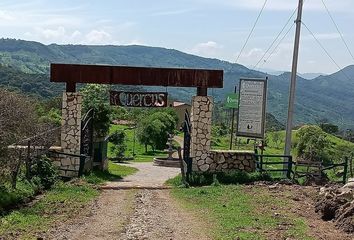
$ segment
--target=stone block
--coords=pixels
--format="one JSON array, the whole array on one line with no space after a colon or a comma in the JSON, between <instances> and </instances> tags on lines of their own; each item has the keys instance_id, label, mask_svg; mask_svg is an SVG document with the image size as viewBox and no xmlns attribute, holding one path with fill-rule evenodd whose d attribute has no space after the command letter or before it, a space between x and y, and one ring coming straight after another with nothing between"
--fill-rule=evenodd
<instances>
[{"instance_id":1,"label":"stone block","mask_svg":"<svg viewBox=\"0 0 354 240\"><path fill-rule=\"evenodd\" d=\"M245 155L241 154L240 153L237 157L238 160L244 160L245 159Z\"/></svg>"},{"instance_id":2,"label":"stone block","mask_svg":"<svg viewBox=\"0 0 354 240\"><path fill-rule=\"evenodd\" d=\"M206 163L209 164L213 163L214 162L212 158L211 157L207 157L206 159Z\"/></svg>"},{"instance_id":3,"label":"stone block","mask_svg":"<svg viewBox=\"0 0 354 240\"><path fill-rule=\"evenodd\" d=\"M207 159L208 155L207 153L203 153L201 156L201 160L202 158L203 160Z\"/></svg>"},{"instance_id":4,"label":"stone block","mask_svg":"<svg viewBox=\"0 0 354 240\"><path fill-rule=\"evenodd\" d=\"M217 163L219 163L220 164L225 162L225 156L224 158L223 154L218 154L217 157Z\"/></svg>"},{"instance_id":5,"label":"stone block","mask_svg":"<svg viewBox=\"0 0 354 240\"><path fill-rule=\"evenodd\" d=\"M215 164L217 163L211 163L210 166L210 170L215 170L217 165Z\"/></svg>"},{"instance_id":6,"label":"stone block","mask_svg":"<svg viewBox=\"0 0 354 240\"><path fill-rule=\"evenodd\" d=\"M202 172L206 172L209 168L210 167L209 164L205 164L200 166L199 167Z\"/></svg>"},{"instance_id":7,"label":"stone block","mask_svg":"<svg viewBox=\"0 0 354 240\"><path fill-rule=\"evenodd\" d=\"M245 167L248 166L250 166L250 164L249 160L243 160L242 163Z\"/></svg>"},{"instance_id":8,"label":"stone block","mask_svg":"<svg viewBox=\"0 0 354 240\"><path fill-rule=\"evenodd\" d=\"M71 159L69 158L63 158L61 161L61 165L63 166L67 166L71 165Z\"/></svg>"},{"instance_id":9,"label":"stone block","mask_svg":"<svg viewBox=\"0 0 354 240\"><path fill-rule=\"evenodd\" d=\"M205 160L199 160L197 163L198 166L202 166L201 165L205 164Z\"/></svg>"},{"instance_id":10,"label":"stone block","mask_svg":"<svg viewBox=\"0 0 354 240\"><path fill-rule=\"evenodd\" d=\"M228 163L224 163L223 165L222 163L222 169L224 169L228 168Z\"/></svg>"}]
</instances>

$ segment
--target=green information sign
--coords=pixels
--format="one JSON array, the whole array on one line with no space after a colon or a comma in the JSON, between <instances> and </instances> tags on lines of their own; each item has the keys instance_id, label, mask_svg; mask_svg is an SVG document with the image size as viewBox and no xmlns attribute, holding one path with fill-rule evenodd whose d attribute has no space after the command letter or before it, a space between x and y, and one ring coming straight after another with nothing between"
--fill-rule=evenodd
<instances>
[{"instance_id":1,"label":"green information sign","mask_svg":"<svg viewBox=\"0 0 354 240\"><path fill-rule=\"evenodd\" d=\"M225 107L228 108L234 109L238 108L239 94L235 93L229 93L231 94L227 94L226 98Z\"/></svg>"}]
</instances>

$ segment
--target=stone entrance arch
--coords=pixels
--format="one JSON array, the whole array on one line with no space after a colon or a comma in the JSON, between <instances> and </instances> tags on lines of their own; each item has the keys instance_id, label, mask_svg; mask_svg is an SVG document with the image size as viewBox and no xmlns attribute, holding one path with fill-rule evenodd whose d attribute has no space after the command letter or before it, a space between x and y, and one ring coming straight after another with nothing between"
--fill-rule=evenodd
<instances>
[{"instance_id":1,"label":"stone entrance arch","mask_svg":"<svg viewBox=\"0 0 354 240\"><path fill-rule=\"evenodd\" d=\"M181 87L188 87L197 88L197 92L196 96L192 97L191 122L192 127L191 148L191 155L193 162L192 167L193 171L205 171L212 170L213 166L210 152L211 140L211 120L213 104L213 97L207 96L208 88L223 88L223 70L198 69L164 68L136 67L68 64L51 64L50 75L51 82L59 82L66 83L66 91L63 95L62 118L61 144L62 150L66 153L78 154L80 151L81 132L76 130L81 129L81 104L82 102L80 94L76 92L76 84L81 83L112 84L150 86Z\"/></svg>"}]
</instances>

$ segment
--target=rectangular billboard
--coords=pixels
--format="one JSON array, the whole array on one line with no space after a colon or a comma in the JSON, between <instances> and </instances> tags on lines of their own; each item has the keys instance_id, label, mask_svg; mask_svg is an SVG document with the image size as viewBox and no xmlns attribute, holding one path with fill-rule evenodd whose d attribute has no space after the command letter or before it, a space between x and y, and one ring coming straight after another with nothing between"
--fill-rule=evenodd
<instances>
[{"instance_id":1,"label":"rectangular billboard","mask_svg":"<svg viewBox=\"0 0 354 240\"><path fill-rule=\"evenodd\" d=\"M264 138L265 127L267 87L267 79L250 79L244 78L240 79L239 96L239 106L237 126L237 130L236 135L245 137L254 138Z\"/></svg>"}]
</instances>

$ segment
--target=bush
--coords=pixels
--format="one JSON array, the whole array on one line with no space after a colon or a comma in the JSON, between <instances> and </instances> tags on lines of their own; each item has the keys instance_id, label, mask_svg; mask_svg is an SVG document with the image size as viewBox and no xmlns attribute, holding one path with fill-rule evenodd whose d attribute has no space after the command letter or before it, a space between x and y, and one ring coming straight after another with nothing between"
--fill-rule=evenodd
<instances>
[{"instance_id":1,"label":"bush","mask_svg":"<svg viewBox=\"0 0 354 240\"><path fill-rule=\"evenodd\" d=\"M57 180L58 179L58 175L56 167L53 164L51 160L45 157L43 157L39 159L32 165L30 173L32 182L40 187L40 188L47 189L51 188Z\"/></svg>"},{"instance_id":2,"label":"bush","mask_svg":"<svg viewBox=\"0 0 354 240\"><path fill-rule=\"evenodd\" d=\"M173 133L176 127L176 120L173 116L166 112L156 112L145 118L141 120L138 126L137 136L140 143L144 144L147 152L147 146L150 145L153 150L160 150L165 149L168 138L168 133Z\"/></svg>"},{"instance_id":3,"label":"bush","mask_svg":"<svg viewBox=\"0 0 354 240\"><path fill-rule=\"evenodd\" d=\"M296 148L297 157L300 158L311 161L319 161L328 162L329 160L328 148L330 147L330 141L326 138L326 133L322 131L320 127L308 125L309 126L304 126L299 129L297 133L298 140Z\"/></svg>"},{"instance_id":4,"label":"bush","mask_svg":"<svg viewBox=\"0 0 354 240\"><path fill-rule=\"evenodd\" d=\"M92 108L94 112L93 123L95 137L99 138L104 137L108 134L110 125L110 120L112 112L112 108L109 104L109 88L105 85L93 84L89 84L80 90L83 96L83 112L87 112Z\"/></svg>"},{"instance_id":5,"label":"bush","mask_svg":"<svg viewBox=\"0 0 354 240\"><path fill-rule=\"evenodd\" d=\"M113 153L116 157L120 157L124 156L124 152L126 151L127 146L125 142L126 135L124 131L125 130L117 130L109 137L109 141L112 143L112 147L111 148Z\"/></svg>"}]
</instances>

